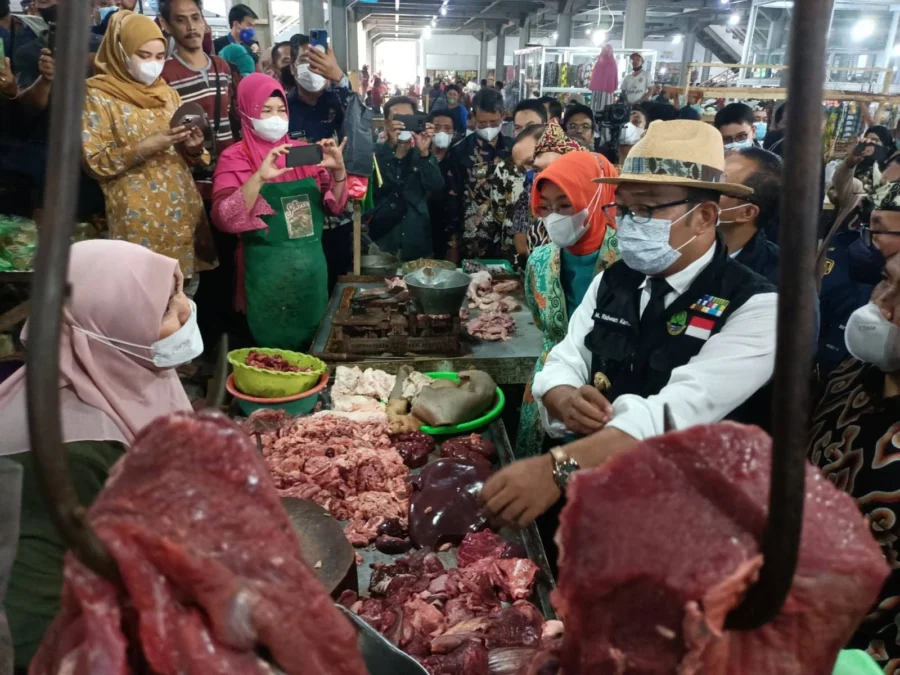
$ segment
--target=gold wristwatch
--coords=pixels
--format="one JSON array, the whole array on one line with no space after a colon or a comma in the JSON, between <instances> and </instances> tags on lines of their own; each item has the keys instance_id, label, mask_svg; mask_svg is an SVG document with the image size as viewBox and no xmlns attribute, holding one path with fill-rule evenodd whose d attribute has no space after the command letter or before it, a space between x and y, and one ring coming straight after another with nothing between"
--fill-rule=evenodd
<instances>
[{"instance_id":1,"label":"gold wristwatch","mask_svg":"<svg viewBox=\"0 0 900 675\"><path fill-rule=\"evenodd\" d=\"M570 476L581 468L579 464L575 460L570 457L564 447L558 446L550 450L553 463L553 468L552 473L554 481L561 492L565 493L567 484Z\"/></svg>"}]
</instances>

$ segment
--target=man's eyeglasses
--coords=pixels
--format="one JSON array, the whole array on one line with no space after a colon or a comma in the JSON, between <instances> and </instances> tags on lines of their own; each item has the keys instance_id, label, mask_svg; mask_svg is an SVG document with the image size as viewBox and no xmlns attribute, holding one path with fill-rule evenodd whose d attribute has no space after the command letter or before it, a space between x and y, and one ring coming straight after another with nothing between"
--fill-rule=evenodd
<instances>
[{"instance_id":1,"label":"man's eyeglasses","mask_svg":"<svg viewBox=\"0 0 900 675\"><path fill-rule=\"evenodd\" d=\"M480 122L476 123L476 129L498 128L502 126L503 120L498 120L487 122Z\"/></svg>"},{"instance_id":2,"label":"man's eyeglasses","mask_svg":"<svg viewBox=\"0 0 900 675\"><path fill-rule=\"evenodd\" d=\"M875 235L884 236L900 236L900 231L873 230L871 227L866 226L861 229L861 238L864 244L868 247L873 247L873 239Z\"/></svg>"},{"instance_id":3,"label":"man's eyeglasses","mask_svg":"<svg viewBox=\"0 0 900 675\"><path fill-rule=\"evenodd\" d=\"M750 134L747 132L743 132L732 136L723 136L722 139L724 145L728 145L732 143L741 143L745 142L750 138Z\"/></svg>"},{"instance_id":4,"label":"man's eyeglasses","mask_svg":"<svg viewBox=\"0 0 900 675\"><path fill-rule=\"evenodd\" d=\"M630 206L626 206L618 204L611 204L603 207L604 213L609 219L613 219L617 216L624 218L630 214L634 223L639 224L646 224L652 219L653 213L659 210L687 204L695 204L700 203L696 200L691 198L653 206L640 204L635 204Z\"/></svg>"},{"instance_id":5,"label":"man's eyeglasses","mask_svg":"<svg viewBox=\"0 0 900 675\"><path fill-rule=\"evenodd\" d=\"M570 133L585 133L589 132L593 130L593 126L588 123L579 124L571 123L566 126L566 130Z\"/></svg>"}]
</instances>

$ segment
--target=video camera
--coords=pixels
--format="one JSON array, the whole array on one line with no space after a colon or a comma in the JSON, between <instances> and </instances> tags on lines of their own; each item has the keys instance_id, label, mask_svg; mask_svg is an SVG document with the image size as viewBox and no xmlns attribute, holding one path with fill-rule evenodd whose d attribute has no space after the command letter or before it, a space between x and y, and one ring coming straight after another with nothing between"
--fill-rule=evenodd
<instances>
[{"instance_id":1,"label":"video camera","mask_svg":"<svg viewBox=\"0 0 900 675\"><path fill-rule=\"evenodd\" d=\"M601 138L605 137L608 139L599 147L599 152L605 156L614 164L619 164L619 140L622 127L629 122L632 109L630 105L622 103L614 103L606 106L601 110L595 112L595 121L597 126L601 131Z\"/></svg>"}]
</instances>

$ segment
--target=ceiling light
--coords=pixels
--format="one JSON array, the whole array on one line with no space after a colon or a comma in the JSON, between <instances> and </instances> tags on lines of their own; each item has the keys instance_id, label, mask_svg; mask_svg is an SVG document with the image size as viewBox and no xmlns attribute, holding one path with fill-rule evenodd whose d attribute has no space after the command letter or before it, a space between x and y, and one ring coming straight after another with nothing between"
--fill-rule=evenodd
<instances>
[{"instance_id":1,"label":"ceiling light","mask_svg":"<svg viewBox=\"0 0 900 675\"><path fill-rule=\"evenodd\" d=\"M447 8L445 4L444 6L441 7L440 12L441 16L446 16L447 12Z\"/></svg>"},{"instance_id":2,"label":"ceiling light","mask_svg":"<svg viewBox=\"0 0 900 675\"><path fill-rule=\"evenodd\" d=\"M556 40L558 39L558 32L554 31L551 35L551 39L555 41Z\"/></svg>"},{"instance_id":3,"label":"ceiling light","mask_svg":"<svg viewBox=\"0 0 900 675\"><path fill-rule=\"evenodd\" d=\"M900 42L893 47L892 54L894 57L900 56Z\"/></svg>"},{"instance_id":4,"label":"ceiling light","mask_svg":"<svg viewBox=\"0 0 900 675\"><path fill-rule=\"evenodd\" d=\"M851 38L855 41L861 41L866 39L873 35L875 31L875 23L870 19L861 19L855 24L851 30Z\"/></svg>"},{"instance_id":5,"label":"ceiling light","mask_svg":"<svg viewBox=\"0 0 900 675\"><path fill-rule=\"evenodd\" d=\"M422 34L422 38L426 40L431 38L432 34L432 30L430 26L425 26L427 27L423 28Z\"/></svg>"},{"instance_id":6,"label":"ceiling light","mask_svg":"<svg viewBox=\"0 0 900 675\"><path fill-rule=\"evenodd\" d=\"M398 11L399 9L399 0L395 0L395 11Z\"/></svg>"},{"instance_id":7,"label":"ceiling light","mask_svg":"<svg viewBox=\"0 0 900 675\"><path fill-rule=\"evenodd\" d=\"M602 30L597 30L592 33L591 38L592 43L596 46L600 46L602 44L606 41L607 35L606 31Z\"/></svg>"},{"instance_id":8,"label":"ceiling light","mask_svg":"<svg viewBox=\"0 0 900 675\"><path fill-rule=\"evenodd\" d=\"M592 30L589 26L586 30L586 35L589 36L592 34Z\"/></svg>"},{"instance_id":9,"label":"ceiling light","mask_svg":"<svg viewBox=\"0 0 900 675\"><path fill-rule=\"evenodd\" d=\"M665 67L661 67L659 70L659 74L661 75L665 75L667 72L667 68Z\"/></svg>"},{"instance_id":10,"label":"ceiling light","mask_svg":"<svg viewBox=\"0 0 900 675\"><path fill-rule=\"evenodd\" d=\"M431 22L431 26L432 28L436 27L437 22L437 18L435 17L434 16Z\"/></svg>"},{"instance_id":11,"label":"ceiling light","mask_svg":"<svg viewBox=\"0 0 900 675\"><path fill-rule=\"evenodd\" d=\"M672 41L673 44L680 44L682 41L683 36L681 34L677 34L673 36Z\"/></svg>"},{"instance_id":12,"label":"ceiling light","mask_svg":"<svg viewBox=\"0 0 900 675\"><path fill-rule=\"evenodd\" d=\"M738 25L740 22L740 16L738 13L734 13L729 16L728 23L733 26Z\"/></svg>"},{"instance_id":13,"label":"ceiling light","mask_svg":"<svg viewBox=\"0 0 900 675\"><path fill-rule=\"evenodd\" d=\"M399 24L399 14L395 14L395 24Z\"/></svg>"},{"instance_id":14,"label":"ceiling light","mask_svg":"<svg viewBox=\"0 0 900 675\"><path fill-rule=\"evenodd\" d=\"M720 0L721 4L728 4L729 2L729 0Z\"/></svg>"}]
</instances>

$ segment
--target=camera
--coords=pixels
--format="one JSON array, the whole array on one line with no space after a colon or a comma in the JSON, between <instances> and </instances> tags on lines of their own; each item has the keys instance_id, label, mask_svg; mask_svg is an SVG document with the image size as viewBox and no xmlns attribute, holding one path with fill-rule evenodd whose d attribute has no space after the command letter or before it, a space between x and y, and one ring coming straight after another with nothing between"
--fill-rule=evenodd
<instances>
[{"instance_id":1,"label":"camera","mask_svg":"<svg viewBox=\"0 0 900 675\"><path fill-rule=\"evenodd\" d=\"M625 124L629 121L631 112L631 106L621 103L609 104L602 110L595 112L595 120L598 126L621 126Z\"/></svg>"}]
</instances>

